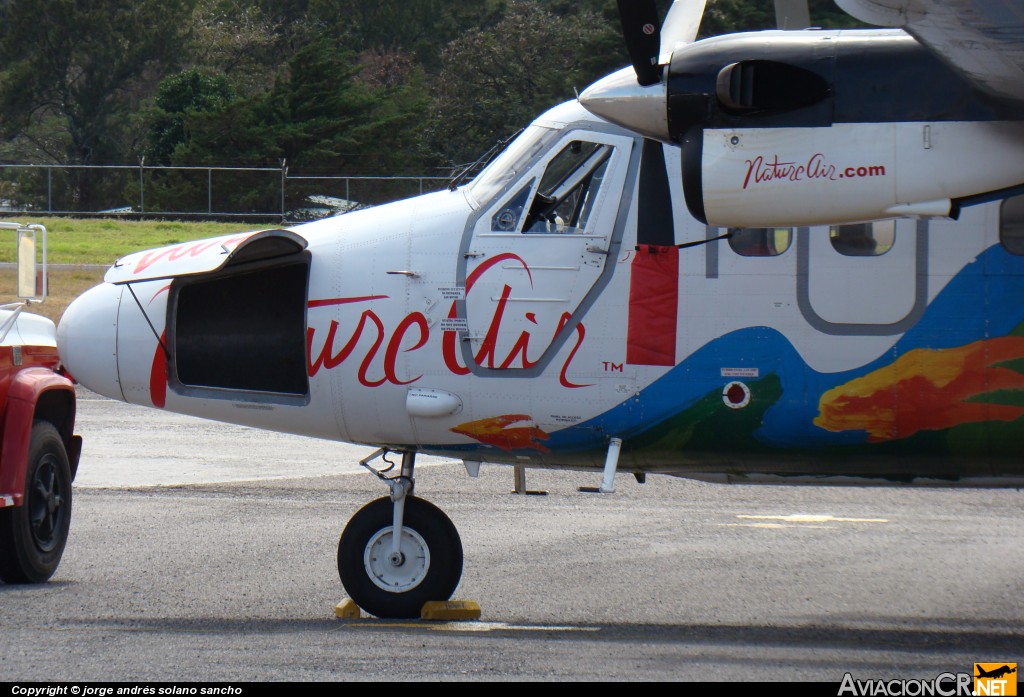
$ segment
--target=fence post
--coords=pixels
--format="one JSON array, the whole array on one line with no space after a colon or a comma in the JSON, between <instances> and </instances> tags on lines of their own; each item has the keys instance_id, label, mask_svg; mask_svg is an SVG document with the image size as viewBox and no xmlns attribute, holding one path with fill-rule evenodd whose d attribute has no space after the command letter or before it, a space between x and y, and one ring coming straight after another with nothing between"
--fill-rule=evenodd
<instances>
[{"instance_id":1,"label":"fence post","mask_svg":"<svg viewBox=\"0 0 1024 697\"><path fill-rule=\"evenodd\" d=\"M212 168L208 168L208 214L212 213Z\"/></svg>"},{"instance_id":2,"label":"fence post","mask_svg":"<svg viewBox=\"0 0 1024 697\"><path fill-rule=\"evenodd\" d=\"M139 173L140 193L140 213L145 213L144 198L144 166L145 154L140 157Z\"/></svg>"},{"instance_id":3,"label":"fence post","mask_svg":"<svg viewBox=\"0 0 1024 697\"><path fill-rule=\"evenodd\" d=\"M47 213L52 212L52 166L47 166L47 178L48 182L47 191Z\"/></svg>"},{"instance_id":4,"label":"fence post","mask_svg":"<svg viewBox=\"0 0 1024 697\"><path fill-rule=\"evenodd\" d=\"M286 159L281 157L280 161L281 167L280 205L281 203L281 221L284 222L285 216L285 186L287 174Z\"/></svg>"}]
</instances>

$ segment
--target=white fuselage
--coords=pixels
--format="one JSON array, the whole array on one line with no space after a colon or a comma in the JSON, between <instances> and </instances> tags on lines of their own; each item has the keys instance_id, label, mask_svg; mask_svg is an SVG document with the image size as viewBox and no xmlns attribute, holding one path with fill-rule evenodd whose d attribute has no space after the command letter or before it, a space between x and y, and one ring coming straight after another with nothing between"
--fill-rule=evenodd
<instances>
[{"instance_id":1,"label":"white fuselage","mask_svg":"<svg viewBox=\"0 0 1024 697\"><path fill-rule=\"evenodd\" d=\"M742 247L745 234L677 250L670 247L667 282L638 248L638 208L645 203L638 181L642 140L568 103L544 116L471 185L291 228L285 246L247 262L242 253L267 242L243 235L130 255L69 309L58 332L62 356L71 373L90 389L129 402L255 427L485 461L560 466L601 465L609 438L623 438L622 466L703 476L773 474L886 477L874 463L899 461L917 439L959 428L957 446L930 444L919 451L937 463L924 470L897 466L899 476L926 476L1021 478L1021 465L996 465L994 441L969 431L973 424L1014 422L1010 415L961 409L963 418L927 418L932 400L922 390L857 410L843 394L888 395L916 369L929 385L966 375L984 383L989 364L931 367L979 342L999 338L999 350L1024 353L1010 337L1020 303L1007 300L1016 282L1017 257L999 248L1000 206L995 204L965 209L959 221L898 219L875 229L892 244L883 254L859 255L837 245L838 228L818 227L762 231L768 251ZM684 216L678 147L663 146L677 244L709 240L726 232ZM567 201L538 216L540 192ZM267 312L243 307L249 296L269 299ZM987 464L965 474L960 456L967 454ZM279 350L274 333L281 324L295 328ZM259 274L286 263L298 270L261 279ZM992 279L970 287L976 273L995 273ZM245 272L248 286L230 287ZM305 285L292 277L308 268ZM291 293L297 302L276 302Z\"/></svg>"}]
</instances>

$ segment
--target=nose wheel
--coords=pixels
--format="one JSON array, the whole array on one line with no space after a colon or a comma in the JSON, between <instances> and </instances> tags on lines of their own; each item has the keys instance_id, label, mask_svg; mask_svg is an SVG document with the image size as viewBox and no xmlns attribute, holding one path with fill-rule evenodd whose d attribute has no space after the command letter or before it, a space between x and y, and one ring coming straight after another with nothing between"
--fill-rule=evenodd
<instances>
[{"instance_id":1,"label":"nose wheel","mask_svg":"<svg viewBox=\"0 0 1024 697\"><path fill-rule=\"evenodd\" d=\"M460 537L453 523L440 509L427 501L410 495L405 497L400 540L396 550L394 542L394 504L388 496L368 503L352 517L342 533L338 548L338 570L343 585L350 598L365 611L382 618L418 618L423 604L429 601L444 601L450 599L462 577L463 551Z\"/></svg>"}]
</instances>

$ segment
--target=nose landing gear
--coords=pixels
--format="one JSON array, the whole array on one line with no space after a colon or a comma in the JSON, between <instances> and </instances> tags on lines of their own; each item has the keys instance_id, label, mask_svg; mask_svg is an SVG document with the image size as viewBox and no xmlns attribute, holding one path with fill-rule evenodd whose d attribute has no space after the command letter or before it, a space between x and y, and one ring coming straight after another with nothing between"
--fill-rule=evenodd
<instances>
[{"instance_id":1,"label":"nose landing gear","mask_svg":"<svg viewBox=\"0 0 1024 697\"><path fill-rule=\"evenodd\" d=\"M423 604L429 601L445 601L452 597L461 577L463 557L461 539L453 523L440 509L425 500L412 496L415 452L404 452L401 475L387 478L382 471L370 469L391 487L391 496L372 501L357 512L345 527L339 542L337 559L340 578L347 593L363 610L382 618L418 618Z\"/></svg>"}]
</instances>

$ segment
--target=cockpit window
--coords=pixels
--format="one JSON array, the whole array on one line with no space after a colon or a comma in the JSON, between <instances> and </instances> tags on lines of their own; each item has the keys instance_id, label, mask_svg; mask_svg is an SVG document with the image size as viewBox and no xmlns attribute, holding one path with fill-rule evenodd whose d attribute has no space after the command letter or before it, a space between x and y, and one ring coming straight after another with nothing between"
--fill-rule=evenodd
<instances>
[{"instance_id":1,"label":"cockpit window","mask_svg":"<svg viewBox=\"0 0 1024 697\"><path fill-rule=\"evenodd\" d=\"M514 232L518 230L533 184L536 180L532 179L492 217L491 230L499 232Z\"/></svg>"},{"instance_id":2,"label":"cockpit window","mask_svg":"<svg viewBox=\"0 0 1024 697\"><path fill-rule=\"evenodd\" d=\"M534 124L529 127L517 138L469 184L469 191L477 203L484 204L497 195L519 175L538 153L548 146L560 133L556 130Z\"/></svg>"},{"instance_id":3,"label":"cockpit window","mask_svg":"<svg viewBox=\"0 0 1024 697\"><path fill-rule=\"evenodd\" d=\"M594 207L613 149L610 145L580 141L572 141L555 156L547 165L523 228L525 232L553 233L580 232L584 231Z\"/></svg>"}]
</instances>

